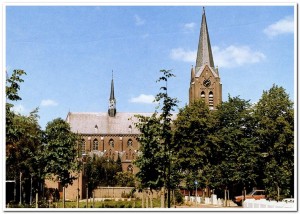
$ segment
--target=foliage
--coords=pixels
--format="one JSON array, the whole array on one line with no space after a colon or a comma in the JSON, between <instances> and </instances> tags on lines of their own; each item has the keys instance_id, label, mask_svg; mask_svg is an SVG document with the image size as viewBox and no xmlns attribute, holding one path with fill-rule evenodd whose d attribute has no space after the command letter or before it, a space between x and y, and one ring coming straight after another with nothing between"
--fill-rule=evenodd
<instances>
[{"instance_id":1,"label":"foliage","mask_svg":"<svg viewBox=\"0 0 300 214\"><path fill-rule=\"evenodd\" d=\"M115 186L118 184L120 176L118 178L118 174L123 172L121 167L120 169L120 160L115 161L111 159L108 159L104 157L92 156L94 157L89 157L85 163L83 163L84 165L84 176L88 184L88 187L91 193L96 187L101 186Z\"/></svg>"},{"instance_id":2,"label":"foliage","mask_svg":"<svg viewBox=\"0 0 300 214\"><path fill-rule=\"evenodd\" d=\"M188 189L191 190L195 188L194 181L197 180L200 186L205 187L207 179L201 175L203 169L208 163L208 159L210 154L209 150L210 137L213 125L212 117L211 116L211 112L202 100L198 100L200 101L195 102L189 106L185 106L184 108L180 110L176 120L174 122L175 129L174 132L174 137L172 145L172 152L173 152L176 164L178 167L182 177L183 177Z\"/></svg>"},{"instance_id":3,"label":"foliage","mask_svg":"<svg viewBox=\"0 0 300 214\"><path fill-rule=\"evenodd\" d=\"M272 89L263 92L263 95L255 107L255 116L257 119L257 136L259 139L260 152L265 155L261 164L262 178L269 197L277 198L277 188L281 188L281 193L287 197L294 194L294 148L294 113L293 104L290 100L288 95L283 88L273 85Z\"/></svg>"},{"instance_id":4,"label":"foliage","mask_svg":"<svg viewBox=\"0 0 300 214\"><path fill-rule=\"evenodd\" d=\"M68 184L72 184L74 179L77 178L71 173L77 171L76 158L77 154L75 144L77 138L75 134L71 132L69 124L60 118L58 118L46 124L44 142L45 144L44 157L47 163L45 170L49 176L56 176L55 180L61 182L62 186L68 186Z\"/></svg>"},{"instance_id":5,"label":"foliage","mask_svg":"<svg viewBox=\"0 0 300 214\"><path fill-rule=\"evenodd\" d=\"M155 189L161 188L163 185L163 172L164 168L162 163L164 163L163 145L160 141L161 132L160 123L159 118L158 120L157 114L154 114L150 117L146 117L141 115L137 115L138 123L135 124L141 133L138 139L140 146L140 150L142 151L142 155L138 156L138 157L135 163L139 170L136 175L140 182L142 188L146 188Z\"/></svg>"},{"instance_id":6,"label":"foliage","mask_svg":"<svg viewBox=\"0 0 300 214\"><path fill-rule=\"evenodd\" d=\"M258 151L257 140L254 135L254 126L255 124L252 115L253 111L249 102L238 97L229 97L227 102L223 102L218 108L214 115L216 120L215 132L211 149L212 153L212 157L219 157L210 159L210 164L212 168L207 170L211 177L211 186L218 188L223 188L227 187L239 192L245 187L250 189L254 186L257 186L256 179L257 181L257 171Z\"/></svg>"},{"instance_id":7,"label":"foliage","mask_svg":"<svg viewBox=\"0 0 300 214\"><path fill-rule=\"evenodd\" d=\"M133 174L129 172L117 172L116 176L115 177L118 186L127 187L134 187L135 185L135 178Z\"/></svg>"},{"instance_id":8,"label":"foliage","mask_svg":"<svg viewBox=\"0 0 300 214\"><path fill-rule=\"evenodd\" d=\"M19 96L20 84L25 81L20 77L27 74L22 70L14 70L11 76L6 81L6 147L6 179L11 180L15 180L19 179L21 174L23 190L26 194L24 199L28 202L31 189L29 188L37 189L39 184L44 179L43 166L39 160L42 160L40 151L42 150L42 131L38 123L38 108L35 109L27 115L22 115L13 111L11 107L15 106L11 103L23 99ZM31 178L33 182L31 186L30 182Z\"/></svg>"}]
</instances>

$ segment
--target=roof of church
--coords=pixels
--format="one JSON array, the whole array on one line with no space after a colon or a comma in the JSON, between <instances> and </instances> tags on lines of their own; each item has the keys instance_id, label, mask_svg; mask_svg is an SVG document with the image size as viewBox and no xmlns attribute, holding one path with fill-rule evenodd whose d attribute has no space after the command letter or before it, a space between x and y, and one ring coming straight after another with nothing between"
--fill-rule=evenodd
<instances>
[{"instance_id":1,"label":"roof of church","mask_svg":"<svg viewBox=\"0 0 300 214\"><path fill-rule=\"evenodd\" d=\"M203 11L202 18L200 34L199 42L198 46L196 64L196 68L205 65L209 65L210 67L214 67L214 63L212 53L211 47L208 30L205 13L204 7L203 6Z\"/></svg>"},{"instance_id":2,"label":"roof of church","mask_svg":"<svg viewBox=\"0 0 300 214\"><path fill-rule=\"evenodd\" d=\"M75 133L86 134L102 134L106 135L123 134L141 134L135 126L134 123L138 121L134 116L137 115L150 116L154 113L134 113L118 112L115 117L109 117L108 113L102 112L97 113L79 112L81 113L75 112L70 112L67 116L66 121L71 125L71 131ZM177 116L174 114L173 119ZM98 128L95 130L96 125ZM131 125L131 130L129 129Z\"/></svg>"}]
</instances>

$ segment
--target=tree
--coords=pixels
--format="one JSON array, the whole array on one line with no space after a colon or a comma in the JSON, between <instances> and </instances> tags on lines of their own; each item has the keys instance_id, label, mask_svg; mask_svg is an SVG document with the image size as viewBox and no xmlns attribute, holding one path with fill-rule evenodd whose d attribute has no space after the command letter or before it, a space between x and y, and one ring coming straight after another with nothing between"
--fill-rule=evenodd
<instances>
[{"instance_id":1,"label":"tree","mask_svg":"<svg viewBox=\"0 0 300 214\"><path fill-rule=\"evenodd\" d=\"M294 118L294 113L293 104L290 100L288 95L283 88L276 85L273 85L271 89L263 92L262 96L258 103L255 106L255 116L257 119L257 136L259 140L260 153L262 154L261 169L262 178L269 197L277 198L278 188L280 188L281 194L287 197L294 194Z\"/></svg>"},{"instance_id":2,"label":"tree","mask_svg":"<svg viewBox=\"0 0 300 214\"><path fill-rule=\"evenodd\" d=\"M146 117L141 115L137 115L138 121L135 125L139 130L141 134L139 135L138 140L140 144L140 149L142 153L134 162L139 169L136 175L140 182L142 188L150 188L150 190L155 189L161 188L163 185L163 168L162 164L164 161L163 146L160 141L161 131L161 127L160 122L156 114L154 114L150 117Z\"/></svg>"},{"instance_id":3,"label":"tree","mask_svg":"<svg viewBox=\"0 0 300 214\"><path fill-rule=\"evenodd\" d=\"M158 115L156 111L151 117L146 117L139 115L135 116L140 120L135 124L141 133L139 140L143 155L137 159L136 163L140 170L137 175L140 179L142 187L150 187L150 189L161 187L163 185L168 191L168 207L170 207L171 174L171 145L172 135L171 122L172 112L177 105L178 102L176 98L172 98L168 96L167 85L168 79L175 76L170 70L160 70L162 76L156 81L165 83L160 89L162 92L158 93L155 98L155 101L159 103L161 107L161 113Z\"/></svg>"},{"instance_id":4,"label":"tree","mask_svg":"<svg viewBox=\"0 0 300 214\"><path fill-rule=\"evenodd\" d=\"M22 194L21 199L24 198L26 202L32 201L32 189L35 189L43 179L43 174L42 172L43 166L37 163L42 145L42 132L38 122L38 108L35 109L27 115L22 115L13 111L12 108L15 105L12 103L23 99L18 95L20 88L20 84L25 81L20 77L27 74L22 70L14 70L11 76L6 81L6 100L7 98L6 107L6 180L14 180L21 179L21 192L18 194ZM26 198L22 197L24 192ZM16 190L16 184L15 186L15 192ZM14 199L16 200L16 194Z\"/></svg>"},{"instance_id":5,"label":"tree","mask_svg":"<svg viewBox=\"0 0 300 214\"><path fill-rule=\"evenodd\" d=\"M116 181L117 179L117 185L124 187L134 187L135 185L135 179L134 175L130 172L117 172L116 176L115 177Z\"/></svg>"},{"instance_id":6,"label":"tree","mask_svg":"<svg viewBox=\"0 0 300 214\"><path fill-rule=\"evenodd\" d=\"M254 135L255 123L252 114L253 113L250 102L239 98L240 97L231 97L229 96L227 101L218 106L218 110L214 112L216 123L214 136L210 145L212 153L210 160L210 168L207 168L207 173L211 175L211 186L217 188L228 188L232 190L233 194L241 194L243 187L250 189L257 186L258 152L257 139Z\"/></svg>"},{"instance_id":7,"label":"tree","mask_svg":"<svg viewBox=\"0 0 300 214\"><path fill-rule=\"evenodd\" d=\"M181 173L181 175L184 179L186 184L187 189L192 190L195 188L194 180L197 180L200 187L207 186L209 179L207 175L203 174L203 170L208 163L209 162L208 158L210 158L210 152L208 149L212 147L209 146L212 133L213 125L214 123L212 119L211 112L206 105L203 100L198 100L193 103L189 106L186 106L179 111L177 118L174 122L174 137L172 145L172 151L175 156L175 161Z\"/></svg>"},{"instance_id":8,"label":"tree","mask_svg":"<svg viewBox=\"0 0 300 214\"><path fill-rule=\"evenodd\" d=\"M45 170L50 177L55 176L54 179L55 181L59 181L64 188L73 183L76 178L72 173L76 171L77 169L76 156L77 158L76 141L77 138L75 134L71 132L69 124L60 118L57 118L52 121L47 123L45 131L44 141L45 145L44 156L47 164Z\"/></svg>"}]
</instances>

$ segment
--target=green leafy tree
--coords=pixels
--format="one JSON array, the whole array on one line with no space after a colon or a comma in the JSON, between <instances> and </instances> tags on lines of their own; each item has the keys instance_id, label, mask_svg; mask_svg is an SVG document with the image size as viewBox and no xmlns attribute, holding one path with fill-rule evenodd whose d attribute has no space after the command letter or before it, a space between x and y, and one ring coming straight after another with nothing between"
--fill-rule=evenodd
<instances>
[{"instance_id":1,"label":"green leafy tree","mask_svg":"<svg viewBox=\"0 0 300 214\"><path fill-rule=\"evenodd\" d=\"M168 195L171 195L170 188L174 186L175 178L175 173L171 171L171 151L172 129L171 123L172 113L177 105L178 102L176 98L172 98L168 96L168 86L167 88L168 79L175 76L170 70L160 70L162 76L156 82L163 82L164 85L160 88L161 92L156 95L155 99L160 105L156 108L161 108L162 113L158 114L156 112L150 117L146 117L139 115L135 116L140 120L136 125L141 133L139 140L141 147L142 155L137 159L136 163L140 170L137 175L141 182L141 187L150 187L150 189L159 188L163 186L168 190ZM168 207L170 207L170 197L168 197Z\"/></svg>"},{"instance_id":2,"label":"green leafy tree","mask_svg":"<svg viewBox=\"0 0 300 214\"><path fill-rule=\"evenodd\" d=\"M36 189L38 185L42 182L44 176L42 164L37 164L37 161L40 157L40 151L42 148L42 132L38 123L38 108L35 109L26 116L14 112L12 109L14 105L13 102L22 100L18 93L22 82L24 82L22 76L27 74L22 70L14 70L11 76L6 81L6 154L6 179L16 181L21 178L22 180L22 197L25 192L25 198L23 197L22 202L29 202L32 189ZM31 185L31 179L33 182Z\"/></svg>"},{"instance_id":3,"label":"green leafy tree","mask_svg":"<svg viewBox=\"0 0 300 214\"><path fill-rule=\"evenodd\" d=\"M257 137L256 139L254 134L255 122L252 115L253 113L250 102L239 98L240 97L231 97L229 96L227 101L218 106L218 110L214 112L216 122L215 129L215 133L210 146L211 153L210 162L211 167L207 168L207 174L209 174L212 187L219 188L227 188L232 191L232 195L241 194L244 187L250 190L257 186L258 152Z\"/></svg>"},{"instance_id":4,"label":"green leafy tree","mask_svg":"<svg viewBox=\"0 0 300 214\"><path fill-rule=\"evenodd\" d=\"M160 189L163 185L163 174L164 166L161 165L164 161L163 146L160 140L161 132L161 127L160 122L156 114L154 114L150 117L146 117L141 115L137 115L138 121L135 125L141 133L138 138L140 145L140 149L142 153L136 160L135 163L139 170L136 175L140 183L142 188L147 188L149 187L151 191L154 189Z\"/></svg>"},{"instance_id":5,"label":"green leafy tree","mask_svg":"<svg viewBox=\"0 0 300 214\"><path fill-rule=\"evenodd\" d=\"M177 165L185 182L187 189L191 190L195 190L195 180L197 180L199 184L198 187L205 187L209 181L207 176L203 174L203 170L209 162L210 154L209 147L213 126L213 119L211 115L211 112L206 105L202 100L198 100L189 106L186 106L180 110L176 120L174 122L175 129L174 132L174 137L172 145L172 151L175 156L176 165Z\"/></svg>"},{"instance_id":6,"label":"green leafy tree","mask_svg":"<svg viewBox=\"0 0 300 214\"><path fill-rule=\"evenodd\" d=\"M271 89L263 92L262 96L258 103L255 106L255 115L257 119L257 134L259 141L260 153L262 154L261 161L261 173L263 181L269 197L276 198L277 200L278 188L280 188L280 194L289 197L294 194L294 112L293 105L288 95L283 88L276 85L274 85Z\"/></svg>"},{"instance_id":7,"label":"green leafy tree","mask_svg":"<svg viewBox=\"0 0 300 214\"><path fill-rule=\"evenodd\" d=\"M129 172L117 172L116 176L115 177L116 181L117 179L117 184L118 186L127 187L134 187L135 185L135 178L133 174Z\"/></svg>"},{"instance_id":8,"label":"green leafy tree","mask_svg":"<svg viewBox=\"0 0 300 214\"><path fill-rule=\"evenodd\" d=\"M53 175L55 181L59 181L64 188L72 184L76 177L75 173L78 168L76 157L77 157L76 142L77 138L75 134L71 132L69 124L65 121L60 118L58 118L47 123L45 131L44 141L45 145L44 156L47 164L45 168L46 173L52 178ZM64 195L63 198L64 201Z\"/></svg>"}]
</instances>

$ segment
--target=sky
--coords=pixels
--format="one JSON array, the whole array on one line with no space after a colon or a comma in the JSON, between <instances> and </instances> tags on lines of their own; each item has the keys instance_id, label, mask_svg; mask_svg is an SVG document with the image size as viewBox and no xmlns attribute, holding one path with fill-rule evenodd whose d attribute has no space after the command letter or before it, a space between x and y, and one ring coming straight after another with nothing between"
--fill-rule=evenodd
<instances>
[{"instance_id":1,"label":"sky","mask_svg":"<svg viewBox=\"0 0 300 214\"><path fill-rule=\"evenodd\" d=\"M178 98L180 109L188 103L188 95L191 65L195 65L203 6L195 6L6 6L6 73L9 77L14 69L23 69L27 73L21 86L20 95L23 99L15 103L15 111L25 115L39 106L39 123L44 130L47 123L58 117L65 119L69 112L107 112L112 72L115 86L115 95L117 102L117 112L154 112L156 104L152 102L161 87L156 81L161 75L159 71L163 69L172 70L176 77L169 80L168 85L169 96ZM215 5L205 7L206 17L214 61L218 67L223 89L223 102L230 96L236 96L254 103L259 100L264 90L268 90L275 84L284 88L294 102L295 73L294 56L294 6L253 6Z\"/></svg>"}]
</instances>

